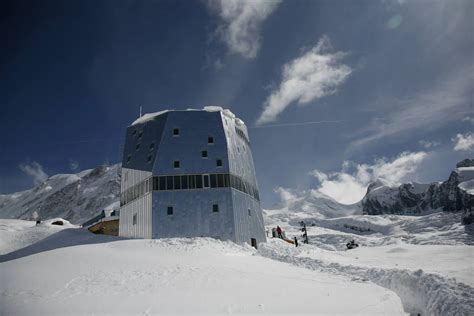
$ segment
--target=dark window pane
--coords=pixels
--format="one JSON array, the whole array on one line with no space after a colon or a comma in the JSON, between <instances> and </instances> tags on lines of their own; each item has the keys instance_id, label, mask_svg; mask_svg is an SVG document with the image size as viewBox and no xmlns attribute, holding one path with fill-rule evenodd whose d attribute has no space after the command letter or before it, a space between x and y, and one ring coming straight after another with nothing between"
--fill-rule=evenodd
<instances>
[{"instance_id":1,"label":"dark window pane","mask_svg":"<svg viewBox=\"0 0 474 316\"><path fill-rule=\"evenodd\" d=\"M173 207L172 206L168 206L167 209L167 215L172 215L173 213Z\"/></svg>"},{"instance_id":2,"label":"dark window pane","mask_svg":"<svg viewBox=\"0 0 474 316\"><path fill-rule=\"evenodd\" d=\"M189 189L194 189L196 187L195 180L195 175L190 175L188 176L189 182Z\"/></svg>"},{"instance_id":3,"label":"dark window pane","mask_svg":"<svg viewBox=\"0 0 474 316\"><path fill-rule=\"evenodd\" d=\"M149 147L150 150L153 150L154 148L154 143L151 143Z\"/></svg>"},{"instance_id":4,"label":"dark window pane","mask_svg":"<svg viewBox=\"0 0 474 316\"><path fill-rule=\"evenodd\" d=\"M153 190L158 190L159 188L159 184L158 179L160 178L156 177L153 177Z\"/></svg>"},{"instance_id":5,"label":"dark window pane","mask_svg":"<svg viewBox=\"0 0 474 316\"><path fill-rule=\"evenodd\" d=\"M251 216L251 211L252 210L248 209L248 216Z\"/></svg>"},{"instance_id":6,"label":"dark window pane","mask_svg":"<svg viewBox=\"0 0 474 316\"><path fill-rule=\"evenodd\" d=\"M187 175L183 175L182 177L181 175L181 188L184 189L188 189L188 177Z\"/></svg>"},{"instance_id":7,"label":"dark window pane","mask_svg":"<svg viewBox=\"0 0 474 316\"><path fill-rule=\"evenodd\" d=\"M174 128L173 131L173 135L177 136L180 135L180 130L178 128Z\"/></svg>"},{"instance_id":8,"label":"dark window pane","mask_svg":"<svg viewBox=\"0 0 474 316\"><path fill-rule=\"evenodd\" d=\"M136 149L137 151L140 147L140 143L136 144Z\"/></svg>"},{"instance_id":9,"label":"dark window pane","mask_svg":"<svg viewBox=\"0 0 474 316\"><path fill-rule=\"evenodd\" d=\"M202 153L202 158L207 158L208 156L208 152L206 150L202 151L201 155Z\"/></svg>"},{"instance_id":10,"label":"dark window pane","mask_svg":"<svg viewBox=\"0 0 474 316\"><path fill-rule=\"evenodd\" d=\"M173 165L175 169L176 168L180 168L180 161L174 161Z\"/></svg>"},{"instance_id":11,"label":"dark window pane","mask_svg":"<svg viewBox=\"0 0 474 316\"><path fill-rule=\"evenodd\" d=\"M167 176L166 178L167 186L167 190L173 190L173 176Z\"/></svg>"},{"instance_id":12,"label":"dark window pane","mask_svg":"<svg viewBox=\"0 0 474 316\"><path fill-rule=\"evenodd\" d=\"M203 188L202 175L195 175L196 184L196 188Z\"/></svg>"},{"instance_id":13,"label":"dark window pane","mask_svg":"<svg viewBox=\"0 0 474 316\"><path fill-rule=\"evenodd\" d=\"M209 144L213 144L214 142L214 138L212 137L208 137L208 142Z\"/></svg>"},{"instance_id":14,"label":"dark window pane","mask_svg":"<svg viewBox=\"0 0 474 316\"><path fill-rule=\"evenodd\" d=\"M222 160L221 159L217 159L216 162L216 166L218 167L222 167Z\"/></svg>"},{"instance_id":15,"label":"dark window pane","mask_svg":"<svg viewBox=\"0 0 474 316\"><path fill-rule=\"evenodd\" d=\"M166 177L162 176L160 176L159 179L159 190L166 190Z\"/></svg>"},{"instance_id":16,"label":"dark window pane","mask_svg":"<svg viewBox=\"0 0 474 316\"><path fill-rule=\"evenodd\" d=\"M213 212L219 212L219 208L218 204L213 204Z\"/></svg>"},{"instance_id":17,"label":"dark window pane","mask_svg":"<svg viewBox=\"0 0 474 316\"><path fill-rule=\"evenodd\" d=\"M230 183L229 174L224 174L224 187L230 187Z\"/></svg>"},{"instance_id":18,"label":"dark window pane","mask_svg":"<svg viewBox=\"0 0 474 316\"><path fill-rule=\"evenodd\" d=\"M209 175L203 175L203 187L205 188L209 188Z\"/></svg>"},{"instance_id":19,"label":"dark window pane","mask_svg":"<svg viewBox=\"0 0 474 316\"><path fill-rule=\"evenodd\" d=\"M212 185L209 185L213 188L216 188L217 186L217 176L216 174L212 174L211 176L210 174L210 184Z\"/></svg>"},{"instance_id":20,"label":"dark window pane","mask_svg":"<svg viewBox=\"0 0 474 316\"><path fill-rule=\"evenodd\" d=\"M217 177L218 187L224 187L224 175L222 174L218 174Z\"/></svg>"},{"instance_id":21,"label":"dark window pane","mask_svg":"<svg viewBox=\"0 0 474 316\"><path fill-rule=\"evenodd\" d=\"M152 162L152 155L148 155L147 162L150 163Z\"/></svg>"},{"instance_id":22,"label":"dark window pane","mask_svg":"<svg viewBox=\"0 0 474 316\"><path fill-rule=\"evenodd\" d=\"M174 189L177 190L181 189L180 176L174 176Z\"/></svg>"}]
</instances>

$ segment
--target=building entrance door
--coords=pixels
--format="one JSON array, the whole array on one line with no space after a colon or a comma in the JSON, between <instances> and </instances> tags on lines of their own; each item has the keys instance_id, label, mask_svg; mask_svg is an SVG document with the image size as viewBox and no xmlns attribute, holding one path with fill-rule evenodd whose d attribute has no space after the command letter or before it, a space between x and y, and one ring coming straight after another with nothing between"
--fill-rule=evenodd
<instances>
[{"instance_id":1,"label":"building entrance door","mask_svg":"<svg viewBox=\"0 0 474 316\"><path fill-rule=\"evenodd\" d=\"M255 248L256 250L257 248L257 242L255 238L251 238L251 246Z\"/></svg>"}]
</instances>

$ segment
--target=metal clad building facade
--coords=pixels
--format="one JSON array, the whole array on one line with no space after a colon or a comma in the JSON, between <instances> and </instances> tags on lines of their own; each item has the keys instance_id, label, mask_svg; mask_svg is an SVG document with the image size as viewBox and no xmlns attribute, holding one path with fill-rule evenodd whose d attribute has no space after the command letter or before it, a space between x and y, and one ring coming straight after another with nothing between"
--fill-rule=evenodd
<instances>
[{"instance_id":1,"label":"metal clad building facade","mask_svg":"<svg viewBox=\"0 0 474 316\"><path fill-rule=\"evenodd\" d=\"M265 240L263 220L259 199L258 189L247 130L244 123L229 111L214 107L209 107L204 110L166 111L144 115L127 128L122 167L120 227L120 236L141 238L196 237L210 237L242 243L247 242L254 245Z\"/></svg>"}]
</instances>

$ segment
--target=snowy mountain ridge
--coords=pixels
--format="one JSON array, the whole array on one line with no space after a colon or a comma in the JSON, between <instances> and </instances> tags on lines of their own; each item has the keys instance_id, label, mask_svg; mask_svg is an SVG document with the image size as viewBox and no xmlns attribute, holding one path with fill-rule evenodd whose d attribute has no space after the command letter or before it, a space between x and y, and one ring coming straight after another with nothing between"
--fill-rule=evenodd
<instances>
[{"instance_id":1,"label":"snowy mountain ridge","mask_svg":"<svg viewBox=\"0 0 474 316\"><path fill-rule=\"evenodd\" d=\"M375 182L368 186L367 192L361 203L363 213L368 215L387 214L414 215L419 215L439 211L451 212L462 211L474 206L474 159L465 159L457 164L447 180L443 182L436 182L428 184L421 184L412 182L394 186L378 181Z\"/></svg>"},{"instance_id":2,"label":"snowy mountain ridge","mask_svg":"<svg viewBox=\"0 0 474 316\"><path fill-rule=\"evenodd\" d=\"M120 188L119 174L120 168L120 164L109 166L100 166L95 168L82 171L76 174L60 174L49 177L45 182L31 189L25 191L4 195L0 195L0 218L9 218L33 220L36 219L48 219L58 217L64 218L76 224L84 221L98 214L102 209L118 207Z\"/></svg>"}]
</instances>

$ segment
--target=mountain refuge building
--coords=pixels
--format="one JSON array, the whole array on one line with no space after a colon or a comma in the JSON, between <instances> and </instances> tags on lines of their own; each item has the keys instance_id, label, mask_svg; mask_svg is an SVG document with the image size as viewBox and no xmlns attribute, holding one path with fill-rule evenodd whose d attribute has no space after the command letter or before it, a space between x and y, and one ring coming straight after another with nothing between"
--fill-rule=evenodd
<instances>
[{"instance_id":1,"label":"mountain refuge building","mask_svg":"<svg viewBox=\"0 0 474 316\"><path fill-rule=\"evenodd\" d=\"M266 241L261 207L252 154L246 125L229 110L213 106L198 110L168 110L143 115L127 127L122 161L119 236L141 238L209 237L241 243L247 242L256 248L258 243Z\"/></svg>"}]
</instances>

